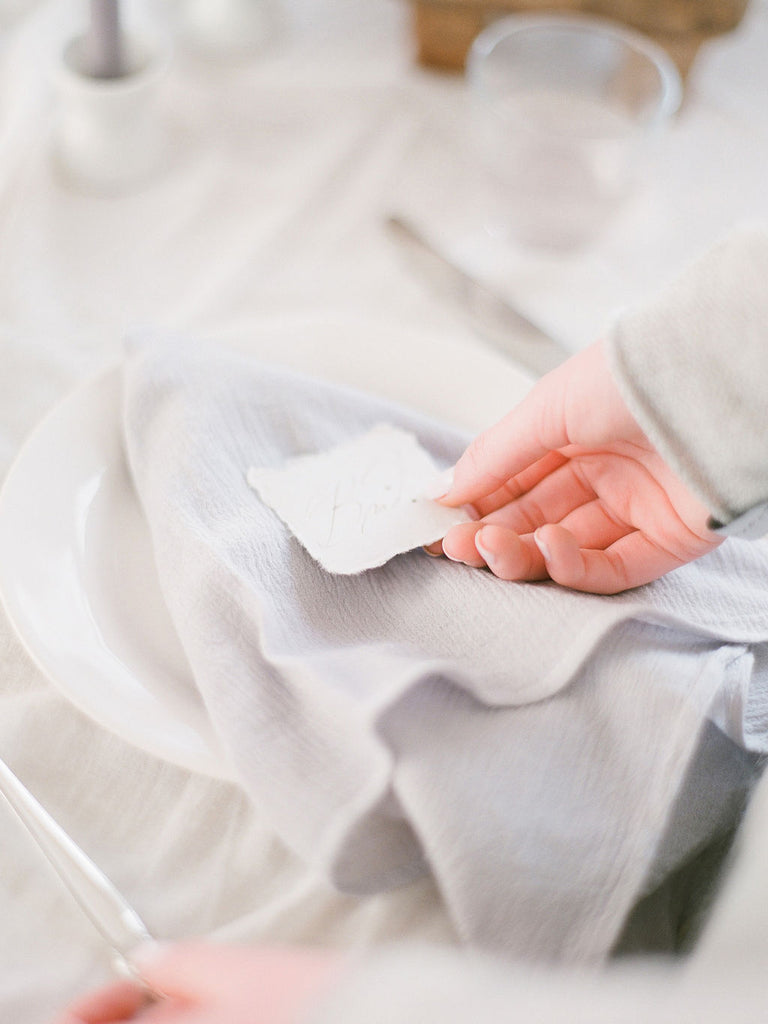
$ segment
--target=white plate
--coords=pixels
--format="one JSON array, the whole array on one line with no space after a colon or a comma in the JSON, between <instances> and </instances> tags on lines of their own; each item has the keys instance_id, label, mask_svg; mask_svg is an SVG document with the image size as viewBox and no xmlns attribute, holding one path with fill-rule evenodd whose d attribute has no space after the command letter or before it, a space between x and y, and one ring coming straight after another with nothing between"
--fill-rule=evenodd
<instances>
[{"instance_id":1,"label":"white plate","mask_svg":"<svg viewBox=\"0 0 768 1024\"><path fill-rule=\"evenodd\" d=\"M113 368L75 391L47 416L24 445L0 492L0 595L17 633L42 670L72 703L104 727L150 753L187 768L220 778L229 775L160 593L147 530L124 459L120 423L120 374ZM334 320L308 320L263 324L229 332L223 343L266 359L403 402L474 432L499 417L528 389L530 379L495 353L469 341L433 336L402 328Z\"/></svg>"}]
</instances>

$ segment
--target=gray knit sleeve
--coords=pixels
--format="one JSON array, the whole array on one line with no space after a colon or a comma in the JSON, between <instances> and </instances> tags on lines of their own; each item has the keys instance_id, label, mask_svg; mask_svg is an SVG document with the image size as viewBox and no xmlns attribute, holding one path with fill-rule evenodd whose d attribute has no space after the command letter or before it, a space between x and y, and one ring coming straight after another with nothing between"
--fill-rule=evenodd
<instances>
[{"instance_id":1,"label":"gray knit sleeve","mask_svg":"<svg viewBox=\"0 0 768 1024\"><path fill-rule=\"evenodd\" d=\"M687 268L678 279L652 301L622 314L608 336L607 345L612 370L626 403L654 445L720 523L726 524L768 498L768 230L740 229Z\"/></svg>"}]
</instances>

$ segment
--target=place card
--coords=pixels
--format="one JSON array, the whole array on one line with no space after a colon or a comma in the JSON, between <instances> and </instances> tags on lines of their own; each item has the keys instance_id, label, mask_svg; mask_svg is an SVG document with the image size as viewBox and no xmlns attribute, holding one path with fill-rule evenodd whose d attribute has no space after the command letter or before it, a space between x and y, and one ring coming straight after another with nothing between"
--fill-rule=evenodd
<instances>
[{"instance_id":1,"label":"place card","mask_svg":"<svg viewBox=\"0 0 768 1024\"><path fill-rule=\"evenodd\" d=\"M361 436L320 453L296 456L277 468L250 468L247 474L248 483L277 514L315 560L331 573L350 575L380 566L396 555L440 540L452 526L471 520L464 510L447 508L423 495L438 474L438 467L412 434L383 423Z\"/></svg>"}]
</instances>

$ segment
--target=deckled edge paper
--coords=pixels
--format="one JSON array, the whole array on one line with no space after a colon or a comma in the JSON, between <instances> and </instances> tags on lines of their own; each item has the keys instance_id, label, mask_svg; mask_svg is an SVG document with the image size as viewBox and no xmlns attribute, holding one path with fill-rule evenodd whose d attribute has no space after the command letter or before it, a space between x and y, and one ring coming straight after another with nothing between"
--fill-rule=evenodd
<instances>
[{"instance_id":1,"label":"deckled edge paper","mask_svg":"<svg viewBox=\"0 0 768 1024\"><path fill-rule=\"evenodd\" d=\"M273 509L314 559L332 574L352 575L382 565L396 555L440 540L450 527L471 520L464 510L446 508L422 495L439 470L412 434L383 423L367 433L324 452L294 457L278 468L249 468L246 481L266 504Z\"/></svg>"}]
</instances>

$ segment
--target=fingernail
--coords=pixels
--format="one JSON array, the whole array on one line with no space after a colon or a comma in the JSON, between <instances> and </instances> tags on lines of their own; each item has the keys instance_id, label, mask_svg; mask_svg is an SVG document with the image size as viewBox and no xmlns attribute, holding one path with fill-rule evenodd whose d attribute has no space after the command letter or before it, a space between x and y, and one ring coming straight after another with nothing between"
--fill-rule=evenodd
<instances>
[{"instance_id":1,"label":"fingernail","mask_svg":"<svg viewBox=\"0 0 768 1024\"><path fill-rule=\"evenodd\" d=\"M431 500L437 500L445 496L451 489L453 483L454 469L451 467L442 472L427 485L422 492L422 497Z\"/></svg>"},{"instance_id":2,"label":"fingernail","mask_svg":"<svg viewBox=\"0 0 768 1024\"><path fill-rule=\"evenodd\" d=\"M429 550L425 545L422 550L432 558L441 558L441 552L433 552Z\"/></svg>"},{"instance_id":3,"label":"fingernail","mask_svg":"<svg viewBox=\"0 0 768 1024\"><path fill-rule=\"evenodd\" d=\"M484 531L480 530L475 537L475 546L479 554L486 562L490 567L496 559L496 554L489 549L484 543L482 535Z\"/></svg>"},{"instance_id":4,"label":"fingernail","mask_svg":"<svg viewBox=\"0 0 768 1024\"><path fill-rule=\"evenodd\" d=\"M552 557L548 546L541 536L541 527L533 533L534 540L545 561L547 561Z\"/></svg>"},{"instance_id":5,"label":"fingernail","mask_svg":"<svg viewBox=\"0 0 768 1024\"><path fill-rule=\"evenodd\" d=\"M448 547L446 547L446 542L444 538L443 543L443 553L445 557L454 562L460 562L463 560L456 556L451 553Z\"/></svg>"},{"instance_id":6,"label":"fingernail","mask_svg":"<svg viewBox=\"0 0 768 1024\"><path fill-rule=\"evenodd\" d=\"M470 504L465 505L461 506L462 511L473 521L477 521L481 518L480 514L474 506Z\"/></svg>"}]
</instances>

